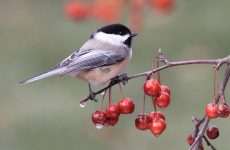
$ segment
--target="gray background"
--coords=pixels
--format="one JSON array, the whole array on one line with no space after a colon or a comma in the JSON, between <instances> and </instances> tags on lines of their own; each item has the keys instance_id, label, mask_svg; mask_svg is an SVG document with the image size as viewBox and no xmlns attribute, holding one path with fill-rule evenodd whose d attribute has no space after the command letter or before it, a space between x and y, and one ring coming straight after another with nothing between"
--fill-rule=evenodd
<instances>
[{"instance_id":1,"label":"gray background","mask_svg":"<svg viewBox=\"0 0 230 150\"><path fill-rule=\"evenodd\" d=\"M92 20L80 22L71 22L64 14L64 5L66 1L56 0L45 1L25 0L0 0L0 66L1 70L0 87L0 150L85 150L92 149L97 150L101 149L124 150L130 149L135 150L145 149L166 150L188 149L186 138L192 132L194 127L191 121L191 116L203 117L205 105L213 99L213 70L210 65L191 66L171 68L161 72L162 83L171 87L171 106L163 111L167 120L167 128L161 136L156 138L149 131L141 132L134 127L134 120L137 114L141 112L143 92L142 86L144 82L144 78L133 80L124 88L126 96L134 99L136 106L135 112L131 115L122 115L118 124L113 128L96 129L91 122L91 113L100 107L99 103L90 102L83 110L76 103L87 95L87 83L70 77L54 77L23 86L16 85L19 81L45 71L83 44L93 30L105 24L98 21ZM135 39L133 46L134 50L133 57L129 67L125 71L130 74L146 71L151 68L152 58L156 56L158 48L165 48L165 54L169 60L206 59L223 57L229 55L230 45L230 21L229 17L230 11L230 1L226 0L214 1L216 0L190 1L178 0L174 11L168 15L153 13L147 6L144 15L144 26ZM220 128L220 137L212 142L219 149L229 149L229 127L230 119L216 119L211 121ZM118 87L114 87L114 102L120 99ZM148 98L146 112L150 112L153 108ZM121 23L130 24L126 15L121 19ZM221 68L217 78L222 79L224 68ZM229 84L226 90L226 97L230 99ZM93 87L98 90L101 87Z\"/></svg>"}]
</instances>

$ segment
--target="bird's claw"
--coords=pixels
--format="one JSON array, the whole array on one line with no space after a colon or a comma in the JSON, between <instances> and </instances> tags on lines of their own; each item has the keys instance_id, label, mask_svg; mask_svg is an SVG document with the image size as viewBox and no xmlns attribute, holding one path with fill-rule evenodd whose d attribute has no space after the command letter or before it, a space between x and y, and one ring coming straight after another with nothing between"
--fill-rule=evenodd
<instances>
[{"instance_id":1,"label":"bird's claw","mask_svg":"<svg viewBox=\"0 0 230 150\"><path fill-rule=\"evenodd\" d=\"M111 79L110 85L111 84L115 84L120 82L124 85L126 85L128 82L128 75L125 73L122 74Z\"/></svg>"},{"instance_id":2,"label":"bird's claw","mask_svg":"<svg viewBox=\"0 0 230 150\"><path fill-rule=\"evenodd\" d=\"M94 101L97 102L98 102L98 101L94 92L90 91L89 92L89 99Z\"/></svg>"}]
</instances>

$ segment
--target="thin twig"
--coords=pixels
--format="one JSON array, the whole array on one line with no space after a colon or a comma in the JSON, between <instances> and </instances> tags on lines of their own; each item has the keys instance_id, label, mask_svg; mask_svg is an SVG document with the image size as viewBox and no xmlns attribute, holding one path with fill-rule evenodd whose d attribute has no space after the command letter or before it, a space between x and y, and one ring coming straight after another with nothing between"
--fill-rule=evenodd
<instances>
[{"instance_id":1,"label":"thin twig","mask_svg":"<svg viewBox=\"0 0 230 150\"><path fill-rule=\"evenodd\" d=\"M203 138L209 147L211 147L212 150L217 150L206 137L207 136L203 136Z\"/></svg>"}]
</instances>

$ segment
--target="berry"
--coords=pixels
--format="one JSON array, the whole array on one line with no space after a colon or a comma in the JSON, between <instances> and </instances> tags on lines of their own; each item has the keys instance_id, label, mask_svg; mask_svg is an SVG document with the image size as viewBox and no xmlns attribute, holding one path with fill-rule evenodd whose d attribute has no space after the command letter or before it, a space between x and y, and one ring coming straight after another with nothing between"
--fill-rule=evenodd
<instances>
[{"instance_id":1,"label":"berry","mask_svg":"<svg viewBox=\"0 0 230 150\"><path fill-rule=\"evenodd\" d=\"M65 7L65 12L67 16L74 20L86 19L84 18L88 17L88 7L87 5L80 2L74 1L70 1L72 2L67 3Z\"/></svg>"},{"instance_id":2,"label":"berry","mask_svg":"<svg viewBox=\"0 0 230 150\"><path fill-rule=\"evenodd\" d=\"M171 91L170 93L170 88L168 86L162 85L161 86L161 92L165 92L169 94L170 95Z\"/></svg>"},{"instance_id":3,"label":"berry","mask_svg":"<svg viewBox=\"0 0 230 150\"><path fill-rule=\"evenodd\" d=\"M146 114L140 114L136 117L135 121L135 125L137 129L142 130L146 130L150 128L150 123L151 125L152 118L150 117Z\"/></svg>"},{"instance_id":4,"label":"berry","mask_svg":"<svg viewBox=\"0 0 230 150\"><path fill-rule=\"evenodd\" d=\"M206 116L210 118L217 118L218 116L218 105L213 103L209 103L206 107Z\"/></svg>"},{"instance_id":5,"label":"berry","mask_svg":"<svg viewBox=\"0 0 230 150\"><path fill-rule=\"evenodd\" d=\"M157 96L154 100L154 102L158 107L162 108L166 108L170 103L170 97L168 93L164 92L162 92L158 98Z\"/></svg>"},{"instance_id":6,"label":"berry","mask_svg":"<svg viewBox=\"0 0 230 150\"><path fill-rule=\"evenodd\" d=\"M128 98L125 98L121 99L118 103L118 105L120 113L125 114L129 114L133 113L135 106L132 100L133 99Z\"/></svg>"},{"instance_id":7,"label":"berry","mask_svg":"<svg viewBox=\"0 0 230 150\"><path fill-rule=\"evenodd\" d=\"M119 117L109 117L108 116L107 121L105 125L109 126L113 126L118 123L119 119Z\"/></svg>"},{"instance_id":8,"label":"berry","mask_svg":"<svg viewBox=\"0 0 230 150\"><path fill-rule=\"evenodd\" d=\"M158 119L153 119L151 123L150 128L151 132L156 136L158 136L164 131L166 127L166 123L163 119L159 118L160 119L156 118Z\"/></svg>"},{"instance_id":9,"label":"berry","mask_svg":"<svg viewBox=\"0 0 230 150\"><path fill-rule=\"evenodd\" d=\"M153 7L154 5L156 9L160 11L170 11L172 8L174 1L172 0L151 0Z\"/></svg>"},{"instance_id":10,"label":"berry","mask_svg":"<svg viewBox=\"0 0 230 150\"><path fill-rule=\"evenodd\" d=\"M107 4L101 3L97 3L99 4L95 4L93 11L95 17L96 17L101 20L105 22L113 22L119 19L120 13L118 12L120 12L119 8L112 6L111 6Z\"/></svg>"},{"instance_id":11,"label":"berry","mask_svg":"<svg viewBox=\"0 0 230 150\"><path fill-rule=\"evenodd\" d=\"M195 140L194 135L195 134L191 134L187 137L187 141L190 146L194 143Z\"/></svg>"},{"instance_id":12,"label":"berry","mask_svg":"<svg viewBox=\"0 0 230 150\"><path fill-rule=\"evenodd\" d=\"M97 125L104 125L105 124L107 120L107 116L105 112L97 110L98 111L95 111L92 115L92 121L95 125L99 124Z\"/></svg>"},{"instance_id":13,"label":"berry","mask_svg":"<svg viewBox=\"0 0 230 150\"><path fill-rule=\"evenodd\" d=\"M153 111L148 115L153 119L157 119L161 118L161 119L165 120L165 117L162 112L158 111L157 112Z\"/></svg>"},{"instance_id":14,"label":"berry","mask_svg":"<svg viewBox=\"0 0 230 150\"><path fill-rule=\"evenodd\" d=\"M118 105L114 104L110 104L106 109L106 113L108 117L119 117L120 113Z\"/></svg>"},{"instance_id":15,"label":"berry","mask_svg":"<svg viewBox=\"0 0 230 150\"><path fill-rule=\"evenodd\" d=\"M158 81L153 79L149 79L151 80L147 80L144 85L144 91L146 95L147 93L147 95L156 97L160 95L160 85Z\"/></svg>"},{"instance_id":16,"label":"berry","mask_svg":"<svg viewBox=\"0 0 230 150\"><path fill-rule=\"evenodd\" d=\"M230 113L230 109L228 105L226 104L222 104L218 105L218 111L219 117L226 118L228 117Z\"/></svg>"},{"instance_id":17,"label":"berry","mask_svg":"<svg viewBox=\"0 0 230 150\"><path fill-rule=\"evenodd\" d=\"M206 133L209 138L212 139L216 139L219 135L219 129L214 125L209 126L206 130Z\"/></svg>"}]
</instances>

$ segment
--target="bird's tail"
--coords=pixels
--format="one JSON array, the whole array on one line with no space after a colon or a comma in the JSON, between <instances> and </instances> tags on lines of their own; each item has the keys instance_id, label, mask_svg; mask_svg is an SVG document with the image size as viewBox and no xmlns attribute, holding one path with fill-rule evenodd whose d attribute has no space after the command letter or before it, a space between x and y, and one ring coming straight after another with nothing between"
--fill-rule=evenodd
<instances>
[{"instance_id":1,"label":"bird's tail","mask_svg":"<svg viewBox=\"0 0 230 150\"><path fill-rule=\"evenodd\" d=\"M63 68L59 68L52 70L46 72L31 78L24 80L18 83L21 84L25 84L38 80L52 76L57 75L61 75L66 71L66 67L61 67Z\"/></svg>"}]
</instances>

